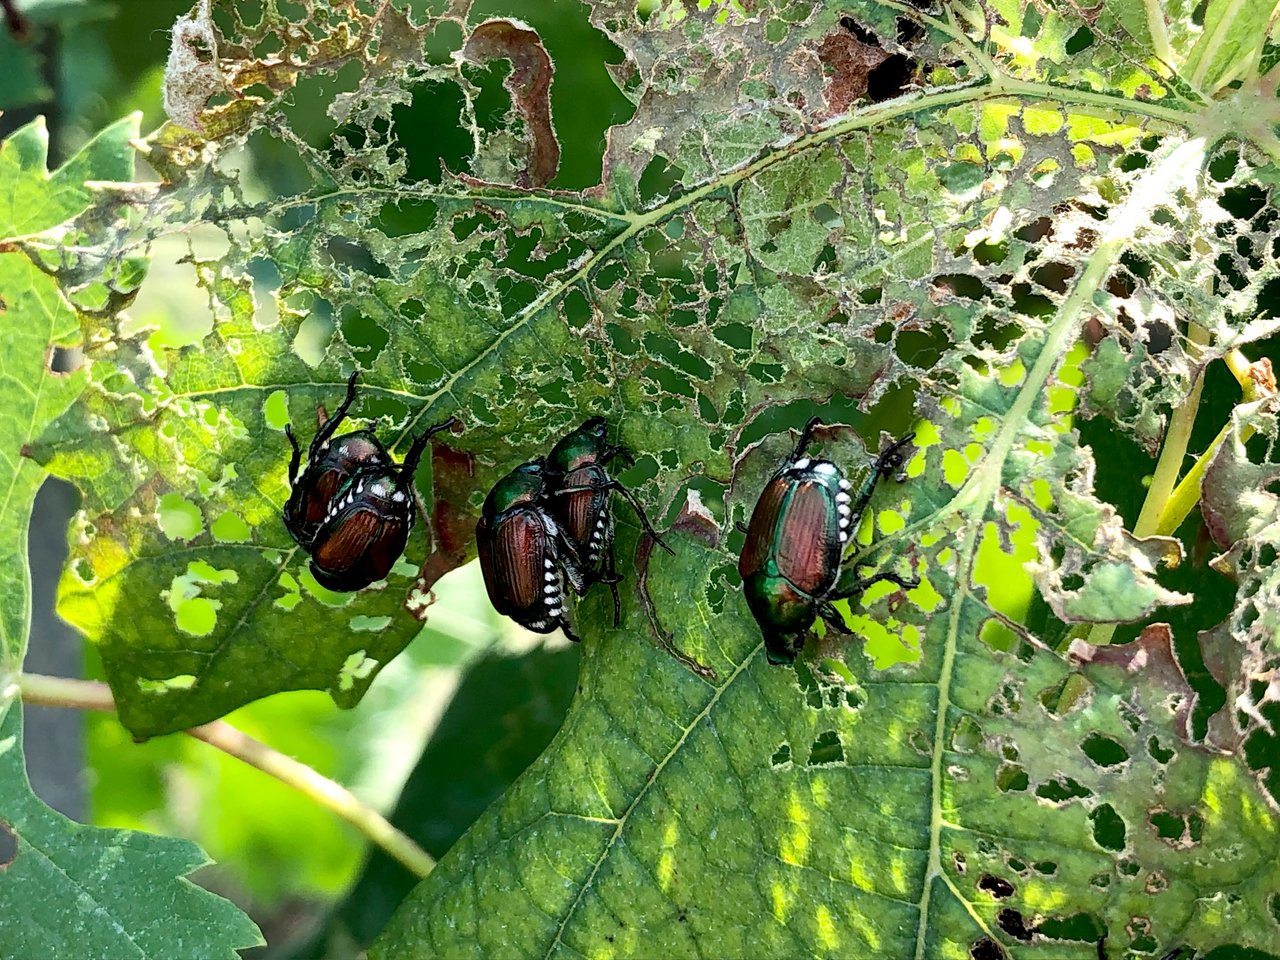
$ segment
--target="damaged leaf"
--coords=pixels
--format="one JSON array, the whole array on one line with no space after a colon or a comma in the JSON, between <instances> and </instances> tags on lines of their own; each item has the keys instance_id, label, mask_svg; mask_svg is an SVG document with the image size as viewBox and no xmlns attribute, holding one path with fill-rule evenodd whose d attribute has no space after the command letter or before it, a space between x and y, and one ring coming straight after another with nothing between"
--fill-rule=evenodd
<instances>
[{"instance_id":1,"label":"damaged leaf","mask_svg":"<svg viewBox=\"0 0 1280 960\"><path fill-rule=\"evenodd\" d=\"M308 2L294 24L273 4L252 24L229 12L214 40L226 102L185 95L195 132L163 128L142 141L164 182L111 186L138 211L104 241L63 249L51 233L32 254L81 309L88 353L85 394L30 450L86 495L62 592L62 611L98 644L125 722L139 737L175 730L276 691L316 686L350 706L419 629L434 579L472 554L468 528L492 482L592 415L601 415L637 461L619 473L676 551L653 551L626 512L618 517L619 627L607 591L593 590L574 609L584 663L566 725L536 764L463 836L399 911L372 954L786 955L1096 957L1100 941L1114 953L1274 943L1276 792L1248 753L1269 730L1270 649L1271 429L1257 410L1266 461L1241 438L1205 476L1205 511L1241 590L1230 623L1204 639L1207 672L1188 660L1213 625L1179 577L1204 563L1193 540L1132 534L1145 486L1207 367L1270 349L1278 243L1273 135L1261 123L1202 138L1255 108L1263 77L1253 67L1209 108L1179 69L1202 34L1192 12L1005 5L929 12L904 4L568 4L620 57L608 67L635 114L590 133L551 113L555 35L457 2L423 15L381 4ZM916 434L903 477L880 485L852 539L849 578L893 570L919 587L875 586L838 606L851 637L818 626L794 669L768 666L738 579L739 529L806 418L826 421L816 449L857 477L889 438ZM424 426L454 414L466 429L443 440L416 484L437 539L418 532L387 583L351 596L321 591L278 519L287 492L285 423L307 435L317 404L332 404L353 369L364 387L356 411L399 453ZM208 305L208 326L181 347L126 323L129 283L87 286L163 235L195 232L218 232L217 252L190 250L194 300ZM1198 741L1195 715L1214 676L1232 686L1232 710L1258 714L1233 740L1218 717ZM553 192L560 137L567 156L604 147L599 184ZM241 148L290 166L277 193L253 195L232 159ZM333 96L323 121L289 111L291 102ZM275 59L301 69L287 98ZM323 83L342 70L356 76L336 95ZM903 75L881 87L891 57Z\"/></svg>"}]
</instances>

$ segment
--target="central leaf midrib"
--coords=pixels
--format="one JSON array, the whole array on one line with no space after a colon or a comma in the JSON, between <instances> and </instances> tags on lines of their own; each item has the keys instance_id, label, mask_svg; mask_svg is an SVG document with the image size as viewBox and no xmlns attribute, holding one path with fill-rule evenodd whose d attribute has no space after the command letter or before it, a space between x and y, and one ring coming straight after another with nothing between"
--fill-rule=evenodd
<instances>
[{"instance_id":1,"label":"central leaf midrib","mask_svg":"<svg viewBox=\"0 0 1280 960\"><path fill-rule=\"evenodd\" d=\"M961 550L938 683L938 699L931 767L931 817L928 866L922 886L914 960L924 960L932 885L941 878L955 895L955 888L943 872L941 862L942 806L943 760L950 687L959 640L959 628L963 604L969 596L978 536L999 489L1004 465L1018 434L1028 422L1034 402L1040 397L1054 371L1061 365L1085 307L1090 304L1124 249L1128 246L1146 215L1166 193L1177 174L1201 148L1194 139L1180 145L1155 165L1134 185L1128 197L1114 209L1097 247L1090 253L1075 285L1066 297L1035 361L983 459L953 500L921 521L930 524L964 506L974 512ZM960 902L986 933L991 935L967 901ZM916 523L900 530L900 536L908 533Z\"/></svg>"}]
</instances>

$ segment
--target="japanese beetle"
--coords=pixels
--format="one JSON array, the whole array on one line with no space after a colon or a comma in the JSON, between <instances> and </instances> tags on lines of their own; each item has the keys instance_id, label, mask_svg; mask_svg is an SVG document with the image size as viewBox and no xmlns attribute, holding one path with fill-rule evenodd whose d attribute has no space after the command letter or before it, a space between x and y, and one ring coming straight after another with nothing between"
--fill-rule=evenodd
<instances>
[{"instance_id":1,"label":"japanese beetle","mask_svg":"<svg viewBox=\"0 0 1280 960\"><path fill-rule=\"evenodd\" d=\"M769 663L792 663L818 615L837 632L850 632L831 602L853 596L875 583L887 581L908 589L919 585L919 580L906 580L891 572L881 573L839 589L838 582L845 547L868 504L879 478L895 475L905 462L901 451L914 439L914 432L895 442L872 463L872 470L854 496L850 494L851 485L834 462L804 456L814 429L823 422L815 416L806 423L797 445L766 486L753 511L738 565L748 606L762 629Z\"/></svg>"},{"instance_id":2,"label":"japanese beetle","mask_svg":"<svg viewBox=\"0 0 1280 960\"><path fill-rule=\"evenodd\" d=\"M289 469L291 493L283 512L284 525L297 543L307 549L311 547L321 526L325 522L330 505L338 491L358 470L389 468L394 465L385 448L370 430L356 431L332 440L334 432L344 419L355 398L358 371L352 373L348 381L346 396L332 417L323 420L309 447L306 466L299 475L302 451L290 425L286 425L285 432L293 448Z\"/></svg>"},{"instance_id":3,"label":"japanese beetle","mask_svg":"<svg viewBox=\"0 0 1280 960\"><path fill-rule=\"evenodd\" d=\"M560 627L571 641L579 641L568 623L564 581L580 593L586 588L574 545L569 542L547 509L547 477L543 457L519 465L496 484L485 499L476 529L478 554L486 588L495 609L533 632L549 633Z\"/></svg>"},{"instance_id":4,"label":"japanese beetle","mask_svg":"<svg viewBox=\"0 0 1280 960\"><path fill-rule=\"evenodd\" d=\"M321 585L333 591L345 592L358 590L386 577L404 550L414 519L414 476L423 452L434 434L457 424L452 417L415 437L403 464L365 463L343 482L328 504L325 515L308 548L311 555L311 571Z\"/></svg>"},{"instance_id":5,"label":"japanese beetle","mask_svg":"<svg viewBox=\"0 0 1280 960\"><path fill-rule=\"evenodd\" d=\"M577 590L580 595L596 581L609 585L613 598L615 627L620 621L620 601L617 584L621 579L617 572L614 548L614 519L610 502L610 493L617 492L629 502L647 533L668 553L674 553L654 529L642 507L631 492L618 481L610 477L606 469L610 462L619 457L632 464L635 460L625 447L607 442L607 425L604 417L592 417L564 437L552 449L545 460L545 475L550 492L548 508L566 539L572 543L581 562L583 586Z\"/></svg>"}]
</instances>

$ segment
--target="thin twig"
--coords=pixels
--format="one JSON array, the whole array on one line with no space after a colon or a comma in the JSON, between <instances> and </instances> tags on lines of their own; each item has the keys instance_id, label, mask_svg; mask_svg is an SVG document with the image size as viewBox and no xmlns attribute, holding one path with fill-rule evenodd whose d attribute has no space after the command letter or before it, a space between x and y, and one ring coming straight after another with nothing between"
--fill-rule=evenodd
<instances>
[{"instance_id":1,"label":"thin twig","mask_svg":"<svg viewBox=\"0 0 1280 960\"><path fill-rule=\"evenodd\" d=\"M374 809L337 782L323 776L310 767L270 747L219 719L185 732L291 786L348 822L417 876L424 877L434 868L434 860L410 838ZM17 682L25 703L112 712L116 709L109 687L105 683L24 673Z\"/></svg>"}]
</instances>

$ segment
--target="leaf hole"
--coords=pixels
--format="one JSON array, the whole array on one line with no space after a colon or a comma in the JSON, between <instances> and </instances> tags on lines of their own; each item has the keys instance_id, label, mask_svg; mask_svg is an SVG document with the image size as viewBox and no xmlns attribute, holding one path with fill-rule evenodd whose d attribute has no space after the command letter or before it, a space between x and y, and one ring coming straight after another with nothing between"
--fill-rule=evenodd
<instances>
[{"instance_id":1,"label":"leaf hole","mask_svg":"<svg viewBox=\"0 0 1280 960\"><path fill-rule=\"evenodd\" d=\"M1097 943L1106 935L1106 927L1099 919L1089 914L1080 913L1067 917L1048 918L1036 926L1035 932L1042 937L1054 940L1069 940L1090 943Z\"/></svg>"},{"instance_id":2,"label":"leaf hole","mask_svg":"<svg viewBox=\"0 0 1280 960\"><path fill-rule=\"evenodd\" d=\"M1011 908L1003 908L997 915L997 923L1004 932L1017 939L1025 942L1033 939L1033 932L1026 924L1025 917L1018 911Z\"/></svg>"},{"instance_id":3,"label":"leaf hole","mask_svg":"<svg viewBox=\"0 0 1280 960\"><path fill-rule=\"evenodd\" d=\"M1092 796L1092 792L1070 777L1063 776L1046 782L1037 787L1035 794L1039 798L1047 800L1053 803L1064 803Z\"/></svg>"},{"instance_id":4,"label":"leaf hole","mask_svg":"<svg viewBox=\"0 0 1280 960\"><path fill-rule=\"evenodd\" d=\"M813 743L807 765L813 766L843 763L845 758L842 744L836 731L831 730L820 733Z\"/></svg>"},{"instance_id":5,"label":"leaf hole","mask_svg":"<svg viewBox=\"0 0 1280 960\"><path fill-rule=\"evenodd\" d=\"M996 899L1004 899L1014 894L1015 888L1013 884L1002 878L989 874L984 874L977 883L978 889L988 893Z\"/></svg>"},{"instance_id":6,"label":"leaf hole","mask_svg":"<svg viewBox=\"0 0 1280 960\"><path fill-rule=\"evenodd\" d=\"M1019 792L1027 790L1029 786L1029 777L1025 770L1019 765L1006 763L999 767L996 774L996 788L1002 792Z\"/></svg>"},{"instance_id":7,"label":"leaf hole","mask_svg":"<svg viewBox=\"0 0 1280 960\"><path fill-rule=\"evenodd\" d=\"M0 820L0 870L6 870L17 856L17 838L6 821Z\"/></svg>"},{"instance_id":8,"label":"leaf hole","mask_svg":"<svg viewBox=\"0 0 1280 960\"><path fill-rule=\"evenodd\" d=\"M1034 283L1045 289L1055 293L1062 294L1066 293L1070 279L1076 274L1075 266L1055 261L1039 265L1031 274L1031 278Z\"/></svg>"},{"instance_id":9,"label":"leaf hole","mask_svg":"<svg viewBox=\"0 0 1280 960\"><path fill-rule=\"evenodd\" d=\"M83 349L78 346L70 347L54 346L49 355L49 369L52 373L59 374L71 373L79 369L84 364L84 356Z\"/></svg>"},{"instance_id":10,"label":"leaf hole","mask_svg":"<svg viewBox=\"0 0 1280 960\"><path fill-rule=\"evenodd\" d=\"M1162 745L1157 737L1153 735L1148 739L1147 746L1148 752L1152 758L1162 765L1168 764L1176 755L1176 751L1170 748L1166 748Z\"/></svg>"},{"instance_id":11,"label":"leaf hole","mask_svg":"<svg viewBox=\"0 0 1280 960\"><path fill-rule=\"evenodd\" d=\"M1081 26L1068 40L1065 46L1065 50L1068 55L1074 55L1083 51L1093 45L1094 41L1094 35L1088 27Z\"/></svg>"},{"instance_id":12,"label":"leaf hole","mask_svg":"<svg viewBox=\"0 0 1280 960\"><path fill-rule=\"evenodd\" d=\"M934 287L939 291L959 298L977 301L989 297L991 292L981 279L967 274L943 274L935 277L932 282Z\"/></svg>"},{"instance_id":13,"label":"leaf hole","mask_svg":"<svg viewBox=\"0 0 1280 960\"><path fill-rule=\"evenodd\" d=\"M1030 244L1038 244L1052 237L1053 233L1053 220L1049 217L1040 217L1013 233L1016 238Z\"/></svg>"},{"instance_id":14,"label":"leaf hole","mask_svg":"<svg viewBox=\"0 0 1280 960\"><path fill-rule=\"evenodd\" d=\"M986 936L971 944L969 954L971 960L1007 960L1007 954L999 944Z\"/></svg>"},{"instance_id":15,"label":"leaf hole","mask_svg":"<svg viewBox=\"0 0 1280 960\"><path fill-rule=\"evenodd\" d=\"M91 563L85 557L77 557L71 564L71 569L74 575L85 585L90 585L96 581L96 574Z\"/></svg>"},{"instance_id":16,"label":"leaf hole","mask_svg":"<svg viewBox=\"0 0 1280 960\"><path fill-rule=\"evenodd\" d=\"M1028 283L1015 283L1011 290L1013 297L1013 310L1021 315L1034 318L1050 317L1055 311L1056 307L1052 299L1042 294L1034 292L1032 285Z\"/></svg>"},{"instance_id":17,"label":"leaf hole","mask_svg":"<svg viewBox=\"0 0 1280 960\"><path fill-rule=\"evenodd\" d=\"M1093 733L1088 736L1081 745L1082 750L1095 764L1105 767L1115 766L1126 762L1129 758L1129 754L1121 744L1113 739L1098 733Z\"/></svg>"},{"instance_id":18,"label":"leaf hole","mask_svg":"<svg viewBox=\"0 0 1280 960\"><path fill-rule=\"evenodd\" d=\"M1161 839L1171 841L1177 841L1181 839L1186 831L1186 823L1183 817L1165 810L1158 810L1150 813L1149 818L1150 823L1156 828L1157 836Z\"/></svg>"},{"instance_id":19,"label":"leaf hole","mask_svg":"<svg viewBox=\"0 0 1280 960\"><path fill-rule=\"evenodd\" d=\"M641 205L645 206L670 196L683 179L684 171L680 166L672 163L665 157L659 154L654 156L646 166L641 176L637 188Z\"/></svg>"},{"instance_id":20,"label":"leaf hole","mask_svg":"<svg viewBox=\"0 0 1280 960\"><path fill-rule=\"evenodd\" d=\"M900 53L894 53L870 71L867 77L867 97L871 102L876 103L895 98L903 93L904 89L914 73L916 62Z\"/></svg>"},{"instance_id":21,"label":"leaf hole","mask_svg":"<svg viewBox=\"0 0 1280 960\"><path fill-rule=\"evenodd\" d=\"M791 750L789 743L783 743L775 752L771 758L771 762L774 768L778 768L790 765L792 761Z\"/></svg>"},{"instance_id":22,"label":"leaf hole","mask_svg":"<svg viewBox=\"0 0 1280 960\"><path fill-rule=\"evenodd\" d=\"M1115 852L1123 850L1125 846L1126 830L1125 822L1110 804L1102 804L1089 813L1095 841L1103 848Z\"/></svg>"}]
</instances>

